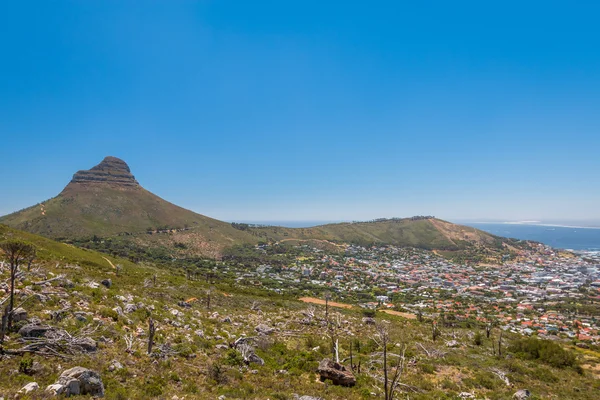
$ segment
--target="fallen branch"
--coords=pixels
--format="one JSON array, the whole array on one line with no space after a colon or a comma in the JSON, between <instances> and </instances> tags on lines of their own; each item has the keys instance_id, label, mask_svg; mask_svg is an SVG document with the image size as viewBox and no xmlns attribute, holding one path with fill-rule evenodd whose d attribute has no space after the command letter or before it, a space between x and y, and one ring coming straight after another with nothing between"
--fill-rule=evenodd
<instances>
[{"instance_id":1,"label":"fallen branch","mask_svg":"<svg viewBox=\"0 0 600 400\"><path fill-rule=\"evenodd\" d=\"M53 278L42 281L36 282L31 283L34 285L43 285L43 284L52 282L58 280L62 279L66 276L62 275L60 275Z\"/></svg>"}]
</instances>

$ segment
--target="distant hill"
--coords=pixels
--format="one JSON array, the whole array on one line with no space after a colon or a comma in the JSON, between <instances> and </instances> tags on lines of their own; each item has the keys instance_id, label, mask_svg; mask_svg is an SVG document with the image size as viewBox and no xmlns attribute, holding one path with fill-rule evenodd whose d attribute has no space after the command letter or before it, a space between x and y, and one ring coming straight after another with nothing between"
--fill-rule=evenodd
<instances>
[{"instance_id":1,"label":"distant hill","mask_svg":"<svg viewBox=\"0 0 600 400\"><path fill-rule=\"evenodd\" d=\"M431 217L423 218L382 219L374 221L330 224L309 228L293 228L269 227L253 228L258 232L262 232L266 237L278 240L289 240L298 239L303 240L316 238L365 245L389 244L404 247L415 247L434 250L461 250L473 245L493 246L499 244L499 238L474 228L454 224Z\"/></svg>"},{"instance_id":2,"label":"distant hill","mask_svg":"<svg viewBox=\"0 0 600 400\"><path fill-rule=\"evenodd\" d=\"M174 232L193 231L201 242L214 242L213 247L219 248L235 242L250 242L254 240L250 234L233 228L230 224L207 217L175 205L157 196L143 188L137 181L124 161L114 157L106 157L102 162L91 169L77 172L71 181L58 196L31 207L0 218L0 222L15 228L60 240L127 235L137 235L148 236L148 232Z\"/></svg>"},{"instance_id":3,"label":"distant hill","mask_svg":"<svg viewBox=\"0 0 600 400\"><path fill-rule=\"evenodd\" d=\"M244 224L232 224L207 217L173 204L144 189L138 182L124 161L114 157L106 157L102 162L89 170L78 171L60 194L53 198L31 207L0 218L0 222L15 228L59 240L70 241L80 244L88 241L97 243L98 238L120 238L119 251L115 253L124 256L134 248L161 248L174 255L220 257L224 248L239 244L254 244L264 241L296 241L313 240L364 245L396 245L451 252L477 249L502 250L504 245L514 243L473 228L457 225L431 217L418 217L399 219L383 219L366 222L328 224L310 228L256 227Z\"/></svg>"}]
</instances>

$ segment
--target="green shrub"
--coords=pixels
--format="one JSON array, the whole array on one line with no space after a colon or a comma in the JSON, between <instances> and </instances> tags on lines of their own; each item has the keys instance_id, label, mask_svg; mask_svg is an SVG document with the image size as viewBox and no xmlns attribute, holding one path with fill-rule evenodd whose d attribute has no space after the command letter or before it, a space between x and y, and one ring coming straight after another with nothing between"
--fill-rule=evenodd
<instances>
[{"instance_id":1,"label":"green shrub","mask_svg":"<svg viewBox=\"0 0 600 400\"><path fill-rule=\"evenodd\" d=\"M571 352L565 349L557 343L547 340L542 340L534 338L525 338L514 341L508 349L521 357L532 360L538 360L557 368L576 367L577 363L576 356Z\"/></svg>"},{"instance_id":2,"label":"green shrub","mask_svg":"<svg viewBox=\"0 0 600 400\"><path fill-rule=\"evenodd\" d=\"M29 374L32 372L33 361L34 360L29 357L25 357L20 360L18 369L20 373Z\"/></svg>"},{"instance_id":3,"label":"green shrub","mask_svg":"<svg viewBox=\"0 0 600 400\"><path fill-rule=\"evenodd\" d=\"M234 366L242 366L244 365L244 361L242 356L239 352L234 349L230 349L227 353L224 363L227 365Z\"/></svg>"},{"instance_id":4,"label":"green shrub","mask_svg":"<svg viewBox=\"0 0 600 400\"><path fill-rule=\"evenodd\" d=\"M482 333L478 331L474 336L473 343L477 346L481 346L483 343L483 337Z\"/></svg>"}]
</instances>

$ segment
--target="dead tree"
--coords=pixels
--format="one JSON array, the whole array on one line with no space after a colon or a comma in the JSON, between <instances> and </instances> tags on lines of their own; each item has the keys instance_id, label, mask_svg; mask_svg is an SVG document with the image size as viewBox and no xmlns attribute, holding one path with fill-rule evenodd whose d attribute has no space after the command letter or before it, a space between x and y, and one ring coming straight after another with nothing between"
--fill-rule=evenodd
<instances>
[{"instance_id":1,"label":"dead tree","mask_svg":"<svg viewBox=\"0 0 600 400\"><path fill-rule=\"evenodd\" d=\"M211 286L207 289L206 290L206 302L207 310L210 310L211 305L211 301L212 293L214 292L215 288Z\"/></svg>"},{"instance_id":2,"label":"dead tree","mask_svg":"<svg viewBox=\"0 0 600 400\"><path fill-rule=\"evenodd\" d=\"M7 305L4 310L3 314L1 318L0 331L0 345L2 345L3 344L8 322L8 316L10 312L9 310L9 306Z\"/></svg>"},{"instance_id":3,"label":"dead tree","mask_svg":"<svg viewBox=\"0 0 600 400\"><path fill-rule=\"evenodd\" d=\"M498 356L501 357L502 357L502 340L503 332L501 329L500 331L498 343Z\"/></svg>"},{"instance_id":4,"label":"dead tree","mask_svg":"<svg viewBox=\"0 0 600 400\"><path fill-rule=\"evenodd\" d=\"M376 353L375 356L381 362L383 373L383 385L385 397L385 400L393 400L395 392L400 384L400 379L404 370L406 345L404 346L401 355L388 353L388 347L390 343L390 337L387 328L381 324L377 324L374 339L377 344L381 347L382 351L381 353ZM389 363L389 357L395 358L396 362Z\"/></svg>"},{"instance_id":5,"label":"dead tree","mask_svg":"<svg viewBox=\"0 0 600 400\"><path fill-rule=\"evenodd\" d=\"M435 342L440 333L438 328L437 325L437 321L433 320L432 321L432 340Z\"/></svg>"},{"instance_id":6,"label":"dead tree","mask_svg":"<svg viewBox=\"0 0 600 400\"><path fill-rule=\"evenodd\" d=\"M36 250L34 247L31 253L27 259L28 264L27 267L27 268L28 273L31 269L31 265L32 263L35 259L37 255Z\"/></svg>"},{"instance_id":7,"label":"dead tree","mask_svg":"<svg viewBox=\"0 0 600 400\"><path fill-rule=\"evenodd\" d=\"M147 353L148 355L152 354L152 350L154 342L154 337L156 330L155 324L153 319L149 317L149 327L148 346Z\"/></svg>"},{"instance_id":8,"label":"dead tree","mask_svg":"<svg viewBox=\"0 0 600 400\"><path fill-rule=\"evenodd\" d=\"M331 293L328 291L327 290L324 294L325 304L325 318L327 322L328 324L329 322L329 320L328 315L329 317L328 309L329 305L328 307L329 300L331 299Z\"/></svg>"},{"instance_id":9,"label":"dead tree","mask_svg":"<svg viewBox=\"0 0 600 400\"><path fill-rule=\"evenodd\" d=\"M35 253L35 249L34 245L20 240L15 240L11 239L0 243L0 247L4 252L10 263L10 296L8 317L7 324L7 329L10 329L12 324L12 318L14 307L14 299L15 281L18 271L19 265L24 261L30 258Z\"/></svg>"},{"instance_id":10,"label":"dead tree","mask_svg":"<svg viewBox=\"0 0 600 400\"><path fill-rule=\"evenodd\" d=\"M342 316L338 313L336 313L331 320L327 320L327 329L328 335L331 341L332 353L334 360L339 363L339 332L341 328L341 320Z\"/></svg>"}]
</instances>

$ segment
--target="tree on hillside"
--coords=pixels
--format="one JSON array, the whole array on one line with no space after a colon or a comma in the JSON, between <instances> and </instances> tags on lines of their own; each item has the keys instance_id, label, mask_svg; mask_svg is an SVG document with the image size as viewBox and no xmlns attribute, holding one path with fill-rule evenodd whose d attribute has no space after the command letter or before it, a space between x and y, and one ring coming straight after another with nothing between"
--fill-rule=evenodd
<instances>
[{"instance_id":1,"label":"tree on hillside","mask_svg":"<svg viewBox=\"0 0 600 400\"><path fill-rule=\"evenodd\" d=\"M384 390L385 400L393 400L397 388L401 385L400 381L405 365L405 356L406 346L402 347L402 354L393 354L388 351L388 347L390 344L390 337L388 329L382 323L378 323L375 328L375 334L372 338L382 350L380 353L375 353L374 355L375 359L373 360L376 364L380 364L383 373L383 377L382 381Z\"/></svg>"},{"instance_id":2,"label":"tree on hillside","mask_svg":"<svg viewBox=\"0 0 600 400\"><path fill-rule=\"evenodd\" d=\"M32 258L35 254L35 246L25 241L11 239L0 243L0 249L2 249L6 256L10 265L10 298L7 311L8 313L7 326L10 330L12 323L12 316L14 305L14 297L15 281L18 271L18 269L21 263Z\"/></svg>"}]
</instances>

